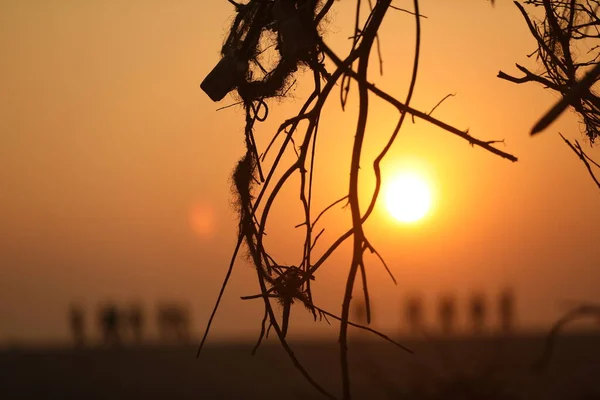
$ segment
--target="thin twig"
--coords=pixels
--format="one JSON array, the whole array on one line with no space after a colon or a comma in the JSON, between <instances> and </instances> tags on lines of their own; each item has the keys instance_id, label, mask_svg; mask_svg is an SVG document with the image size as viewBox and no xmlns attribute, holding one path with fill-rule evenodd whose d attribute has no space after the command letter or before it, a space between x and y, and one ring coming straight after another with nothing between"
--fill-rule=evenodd
<instances>
[{"instance_id":1,"label":"thin twig","mask_svg":"<svg viewBox=\"0 0 600 400\"><path fill-rule=\"evenodd\" d=\"M568 140L560 133L559 134L564 141L575 153L580 159L588 170L589 174L600 190L600 182L595 175L588 161L589 157L585 154L583 150L577 141L575 145L574 145ZM598 164L594 162L595 165L598 166Z\"/></svg>"},{"instance_id":2,"label":"thin twig","mask_svg":"<svg viewBox=\"0 0 600 400\"><path fill-rule=\"evenodd\" d=\"M536 362L533 367L534 371L540 372L549 364L553 351L556 338L564 326L577 319L590 316L595 317L600 317L600 305L582 305L570 311L554 324L550 332L547 337L543 354Z\"/></svg>"},{"instance_id":3,"label":"thin twig","mask_svg":"<svg viewBox=\"0 0 600 400\"><path fill-rule=\"evenodd\" d=\"M417 16L417 15L421 18L428 18L427 16L420 14L416 14L415 12L399 7L392 5L389 7L395 10L410 14L410 15Z\"/></svg>"},{"instance_id":4,"label":"thin twig","mask_svg":"<svg viewBox=\"0 0 600 400\"><path fill-rule=\"evenodd\" d=\"M434 112L437 107L441 105L444 101L450 97L452 97L456 96L456 93L452 93L448 94L443 98L429 111L428 115L430 115Z\"/></svg>"}]
</instances>

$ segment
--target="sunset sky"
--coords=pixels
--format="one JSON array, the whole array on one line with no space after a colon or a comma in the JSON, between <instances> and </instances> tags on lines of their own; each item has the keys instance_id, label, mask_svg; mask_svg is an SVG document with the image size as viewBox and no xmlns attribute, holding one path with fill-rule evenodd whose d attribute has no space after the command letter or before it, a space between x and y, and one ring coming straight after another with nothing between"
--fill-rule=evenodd
<instances>
[{"instance_id":1,"label":"sunset sky","mask_svg":"<svg viewBox=\"0 0 600 400\"><path fill-rule=\"evenodd\" d=\"M243 110L236 106L217 112L216 108L236 101L230 95L216 105L198 87L219 59L219 50L234 12L228 1L4 0L0 6L0 341L66 339L66 313L72 300L85 306L95 330L96 306L109 299L125 306L139 300L150 313L160 300L187 301L193 309L194 329L198 334L209 316L236 240L236 216L231 204L230 176L236 161L243 155ZM375 309L374 325L388 332L397 332L402 296L421 292L432 312L437 297L446 292L455 293L461 306L472 291L481 289L492 299L507 285L516 289L520 327L546 327L576 301L600 301L600 220L599 193L582 164L557 134L584 141L576 116L567 112L544 133L532 138L528 131L558 97L537 85L516 85L496 78L499 69L518 76L515 61L537 71L535 61L526 57L536 47L517 9L511 1L462 0L449 2L422 0L422 59L412 107L428 112L445 95L456 92L433 115L484 140L506 140L497 147L519 157L517 164L506 161L420 120L407 122L383 165L384 179L405 168L421 172L431 184L433 208L423 220L409 226L395 221L384 207L378 207L365 230L395 274L399 284L395 287L375 258L366 258ZM353 96L345 113L341 111L336 90L325 109L321 123L315 173L315 211L346 194L357 101ZM378 76L375 57L370 80L402 100L406 94L414 52L414 17L391 9L380 31L385 75ZM259 292L254 273L241 256L214 326L213 339L257 336L262 313L261 302L243 302L238 297ZM303 220L295 181L275 205L267 244L283 262L298 263L303 232L292 227ZM345 245L324 265L315 284L315 302L339 314L350 257L350 245ZM361 176L365 199L373 185L371 163L399 118L395 109L373 99ZM301 75L295 92L285 101L271 103L268 121L258 126L254 136L263 151L279 123L296 114L311 87L309 74ZM325 39L340 55L348 50L355 1L337 1L325 26ZM350 225L350 209L337 208L323 220L327 229L317 253ZM291 334L314 335L337 330L312 323L307 312L294 308ZM413 2L397 0L394 4L411 9ZM600 151L590 149L590 155L600 160Z\"/></svg>"}]
</instances>

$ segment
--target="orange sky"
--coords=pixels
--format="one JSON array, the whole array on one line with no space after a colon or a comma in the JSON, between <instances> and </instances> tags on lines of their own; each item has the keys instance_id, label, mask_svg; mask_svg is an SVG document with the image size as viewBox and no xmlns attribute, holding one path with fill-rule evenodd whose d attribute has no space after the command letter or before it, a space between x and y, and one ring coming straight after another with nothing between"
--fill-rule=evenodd
<instances>
[{"instance_id":1,"label":"orange sky","mask_svg":"<svg viewBox=\"0 0 600 400\"><path fill-rule=\"evenodd\" d=\"M230 206L229 175L243 151L243 113L238 107L222 111L197 86L218 60L220 46L233 10L226 1L129 1L12 1L0 2L0 139L0 340L66 338L65 312L71 300L79 301L91 311L103 300L114 299L124 304L138 300L150 307L160 299L185 299L193 305L195 329L199 332L211 309L235 241L235 215ZM501 148L520 157L513 165L421 121L407 124L384 164L384 171L411 161L423 165L436 183L436 208L421 224L408 227L392 222L384 211L377 210L366 230L400 281L395 288L375 259L368 261L374 297L376 326L394 331L402 294L415 291L425 292L429 306L443 290L453 290L462 302L473 289L483 288L491 297L508 284L517 289L520 323L525 326L548 324L565 309L565 301L600 301L598 264L600 260L598 191L583 167L555 132L581 139L576 117L567 113L544 134L530 139L528 130L557 97L537 86L515 85L495 78L499 69L515 74L515 61L536 68L526 56L535 46L513 2L497 2L495 9L484 1L421 1L423 20L422 62L412 106L427 111L448 93L458 93L433 114L481 139L506 139ZM334 95L322 118L317 163L315 210L346 194L356 100L342 113ZM371 75L377 85L403 100L413 57L413 18L406 14L390 11L381 31L385 76ZM262 314L259 303L242 302L238 296L258 292L252 270L240 261L215 326L215 337L257 335ZM283 262L297 262L301 233L292 228L300 219L296 188L286 190L273 215L270 244ZM316 301L338 313L350 256L346 245L324 266L316 286ZM396 111L374 100L363 163L366 167L396 122ZM295 113L309 86L301 81L293 99L271 106L268 120L255 132L263 150L279 122ZM337 1L327 27L326 41L340 52L346 50L353 1ZM330 228L322 243L349 225L350 211L338 209L325 220ZM296 332L322 332L302 315L290 328ZM369 167L363 169L365 191L372 183Z\"/></svg>"}]
</instances>

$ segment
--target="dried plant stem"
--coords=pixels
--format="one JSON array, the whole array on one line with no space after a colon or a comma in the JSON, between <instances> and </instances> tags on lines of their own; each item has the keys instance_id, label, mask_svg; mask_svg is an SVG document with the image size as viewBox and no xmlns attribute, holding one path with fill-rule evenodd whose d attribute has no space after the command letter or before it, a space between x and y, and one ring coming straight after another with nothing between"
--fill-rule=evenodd
<instances>
[{"instance_id":1,"label":"dried plant stem","mask_svg":"<svg viewBox=\"0 0 600 400\"><path fill-rule=\"evenodd\" d=\"M360 54L358 62L358 75L363 78L358 82L359 100L359 113L354 141L350 171L349 200L351 210L354 242L352 259L348 275L342 307L339 339L340 347L340 360L341 364L343 399L351 399L347 338L349 313L355 279L359 267L363 264L363 277L365 276L364 265L362 260L364 236L358 197L358 183L361 154L366 128L368 113L368 89L366 82L370 53L376 34L390 4L391 0L377 1L370 18L370 22L362 32L362 40L358 50ZM369 310L368 292L365 291L367 310ZM371 319L368 312L368 319Z\"/></svg>"},{"instance_id":2,"label":"dried plant stem","mask_svg":"<svg viewBox=\"0 0 600 400\"><path fill-rule=\"evenodd\" d=\"M598 188L600 189L600 182L596 176L590 164L591 163L600 169L600 166L586 154L577 140L574 140L575 144L573 144L567 139L559 132L560 136L563 140L569 147L580 159L588 171L590 176Z\"/></svg>"}]
</instances>

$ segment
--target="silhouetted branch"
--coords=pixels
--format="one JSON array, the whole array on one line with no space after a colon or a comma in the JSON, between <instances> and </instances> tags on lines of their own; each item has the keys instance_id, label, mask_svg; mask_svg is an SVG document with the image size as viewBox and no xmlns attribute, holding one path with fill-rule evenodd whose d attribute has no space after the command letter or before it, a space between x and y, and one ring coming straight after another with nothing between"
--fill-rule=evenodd
<instances>
[{"instance_id":1,"label":"silhouetted branch","mask_svg":"<svg viewBox=\"0 0 600 400\"><path fill-rule=\"evenodd\" d=\"M311 253L312 252L318 240L323 233L324 233L325 229L321 229L321 230L317 235L314 240L310 248ZM308 280L307 282L309 282Z\"/></svg>"},{"instance_id":2,"label":"silhouetted branch","mask_svg":"<svg viewBox=\"0 0 600 400\"><path fill-rule=\"evenodd\" d=\"M415 16L418 15L414 12L397 6L391 5L389 7L395 10L410 14L411 15ZM427 16L420 14L419 17L423 18L427 18Z\"/></svg>"},{"instance_id":3,"label":"silhouetted branch","mask_svg":"<svg viewBox=\"0 0 600 400\"><path fill-rule=\"evenodd\" d=\"M532 82L537 82L542 84L546 87L558 91L564 90L565 89L558 86L558 85L543 77L537 75L531 72L527 69L519 64L515 64L518 69L525 73L525 77L517 78L507 74L500 70L497 77L518 84Z\"/></svg>"},{"instance_id":4,"label":"silhouetted branch","mask_svg":"<svg viewBox=\"0 0 600 400\"><path fill-rule=\"evenodd\" d=\"M259 338L252 351L252 355L256 354L257 351L261 344L266 332L266 324L269 314L267 310L265 309L263 318L261 324L261 329L260 331Z\"/></svg>"},{"instance_id":5,"label":"silhouetted branch","mask_svg":"<svg viewBox=\"0 0 600 400\"><path fill-rule=\"evenodd\" d=\"M526 11L524 6L518 2L514 1L537 44L537 49L533 52L544 69L539 73L535 73L516 63L517 68L524 73L523 77L515 77L502 71L497 74L499 78L518 84L533 82L540 84L563 96L532 128L531 135L541 132L557 119L570 106L579 116L585 127L586 136L592 146L600 133L600 98L595 94L594 89L600 79L600 51L600 19L597 13L600 6L600 0L577 1L573 0L528 0L523 4L543 8L543 17L538 20ZM583 150L575 147L563 137L565 141L583 162L596 184L598 184L585 155L581 154ZM590 50L584 53L579 50L579 41L583 41Z\"/></svg>"},{"instance_id":6,"label":"silhouetted branch","mask_svg":"<svg viewBox=\"0 0 600 400\"><path fill-rule=\"evenodd\" d=\"M429 111L428 115L431 115L435 110L438 107L446 100L450 97L452 97L456 96L456 93L450 93L444 97Z\"/></svg>"},{"instance_id":7,"label":"silhouetted branch","mask_svg":"<svg viewBox=\"0 0 600 400\"><path fill-rule=\"evenodd\" d=\"M199 356L206 340L209 332L212 325L212 322L215 316L219 306L226 287L232 272L236 257L240 247L243 239L240 237L237 243L225 277L223 282L215 304L212 311L208 321L207 326L203 335L201 342L197 351L196 357L200 357Z\"/></svg>"},{"instance_id":8,"label":"silhouetted branch","mask_svg":"<svg viewBox=\"0 0 600 400\"><path fill-rule=\"evenodd\" d=\"M543 354L534 365L534 370L539 371L543 370L549 363L555 346L555 341L559 333L566 325L575 320L587 317L593 317L600 318L600 305L582 305L570 311L558 321L553 326L547 337Z\"/></svg>"},{"instance_id":9,"label":"silhouetted branch","mask_svg":"<svg viewBox=\"0 0 600 400\"><path fill-rule=\"evenodd\" d=\"M256 271L261 294L243 298L263 298L264 312L254 353L272 329L295 366L311 385L328 398L335 398L314 380L295 356L285 338L294 303L300 302L313 316L327 319L327 315L340 320L340 367L342 374L343 399L350 399L350 381L347 340L348 326L355 326L369 331L391 341L387 336L349 321L349 312L357 272L361 274L368 320L370 320L370 297L364 253L367 249L376 254L395 284L395 279L383 258L370 243L362 227L373 212L382 184L380 165L397 137L407 114L422 119L508 160L517 161L515 157L494 147L498 141L482 141L429 115L450 95L440 101L428 114L410 107L419 64L420 40L420 16L418 0L413 0L416 31L415 53L411 80L405 102L399 101L367 80L369 60L373 45L377 46L381 72L383 62L379 44L379 28L389 8L407 11L391 6L391 0L378 0L373 4L369 1L370 12L363 23L360 14L362 1L357 0L351 48L343 61L322 41L319 25L333 6L334 1L301 0L279 1L250 0L243 5L234 3L237 12L221 52L223 58L201 85L213 100L219 100L232 90L240 99L246 114L245 136L246 152L236 166L232 179L232 190L239 215L238 240L230 265L202 340L203 345L226 286L238 252L243 242L247 251L246 259ZM353 146L348 193L324 209L313 219L313 183L319 126L322 110L334 87L340 86L340 100L343 109L353 83L358 85L359 111ZM269 253L264 239L271 211L283 188L290 184L292 177L299 177L299 200L302 205L304 222L296 226L305 228L302 259L298 266L279 264ZM366 210L360 210L358 200L359 186L358 177L369 112L369 97L373 94L395 107L399 113L398 122L385 145L373 162L375 186ZM316 279L318 270L339 246L349 237L353 237L353 252L340 317L329 314L313 303L310 281ZM260 157L254 135L255 125L268 117L267 102L271 99L285 97L301 65L313 72L313 91L296 116L281 124ZM324 232L324 227L316 234L315 227L324 213L347 198L352 217L351 227L339 237L318 257L314 256L315 245ZM283 142L263 180L261 165L283 131ZM279 53L279 58L270 65L258 57L268 49ZM294 144L293 149L295 157L288 165L280 165L290 142ZM283 317L276 317L272 301L278 302L283 308ZM323 62L326 56L334 62L333 72L327 71ZM261 34L267 30L275 36L273 40L265 39ZM301 130L297 127L304 121L307 126Z\"/></svg>"},{"instance_id":10,"label":"silhouetted branch","mask_svg":"<svg viewBox=\"0 0 600 400\"><path fill-rule=\"evenodd\" d=\"M411 354L415 353L410 349L403 345L395 341L388 336L376 330L360 324L348 321L348 325L352 326L359 329L367 331L391 343L405 351ZM325 318L328 316L336 320L341 321L340 317L319 307L313 305L309 305L316 309L319 313L323 315L328 323L330 322ZM246 296L242 296L241 299L244 300L249 300L267 297L275 298L276 296L271 295L257 294L258 295ZM303 302L306 301L300 297L296 299ZM261 337L264 335L261 331ZM257 348L258 346L254 347Z\"/></svg>"},{"instance_id":11,"label":"silhouetted branch","mask_svg":"<svg viewBox=\"0 0 600 400\"><path fill-rule=\"evenodd\" d=\"M342 377L343 399L350 399L350 378L348 365L347 344L347 335L350 306L355 279L358 270L360 269L363 279L363 286L368 317L370 321L370 306L363 260L362 255L362 249L364 238L358 196L358 178L363 140L365 135L368 112L368 88L366 83L370 51L380 25L392 0L379 0L373 10L362 33L362 41L357 50L360 54L358 62L358 76L362 79L358 79L359 101L359 112L356 131L354 138L350 171L349 198L354 238L352 259L347 279L342 309L339 339ZM418 4L416 12L418 15Z\"/></svg>"},{"instance_id":12,"label":"silhouetted branch","mask_svg":"<svg viewBox=\"0 0 600 400\"><path fill-rule=\"evenodd\" d=\"M565 142L575 153L585 165L591 177L600 190L600 183L596 177L589 163L592 162L595 166L600 168L600 165L599 165L585 154L579 143L575 139L575 146L560 133L559 134Z\"/></svg>"},{"instance_id":13,"label":"silhouetted branch","mask_svg":"<svg viewBox=\"0 0 600 400\"><path fill-rule=\"evenodd\" d=\"M365 248L369 249L371 253L374 253L379 259L390 277L395 285L397 285L397 282L393 274L385 261L378 251L370 244L368 240L365 239Z\"/></svg>"},{"instance_id":14,"label":"silhouetted branch","mask_svg":"<svg viewBox=\"0 0 600 400\"><path fill-rule=\"evenodd\" d=\"M355 323L348 321L348 325L352 326L359 329L367 331L395 345L408 353L413 354L413 351L401 344L395 341L386 335L378 331L363 325ZM339 321L341 321L341 318L332 313L328 312L321 308L315 307L318 311Z\"/></svg>"},{"instance_id":15,"label":"silhouetted branch","mask_svg":"<svg viewBox=\"0 0 600 400\"><path fill-rule=\"evenodd\" d=\"M584 78L565 93L563 98L550 109L534 126L531 131L532 136L533 135L542 131L561 115L563 111L571 105L578 108L577 103L587 96L591 87L597 80L600 76L600 64L597 64ZM599 116L600 109L596 108L586 118L597 120ZM598 126L593 126L592 129L598 129Z\"/></svg>"}]
</instances>

